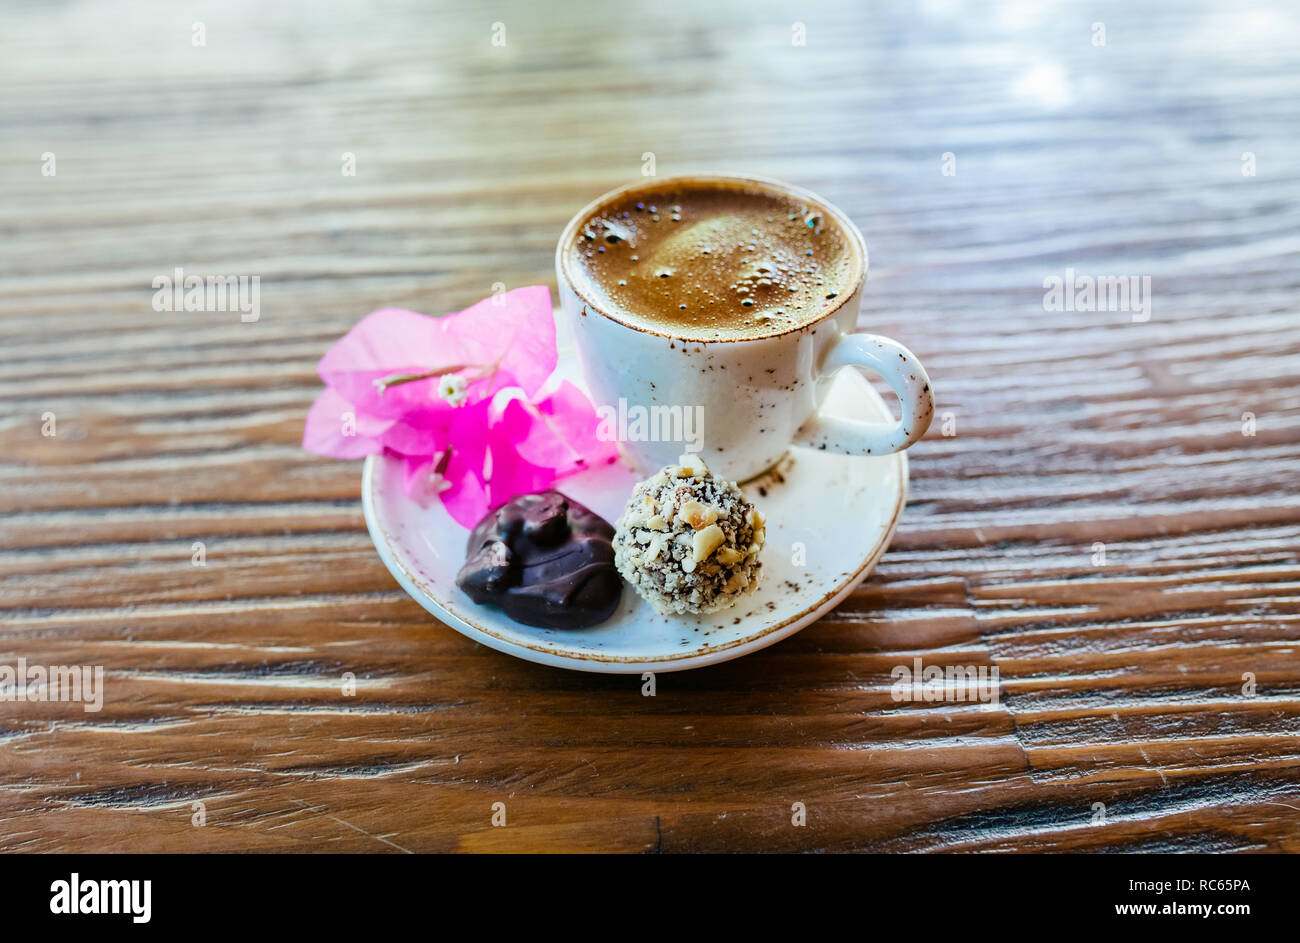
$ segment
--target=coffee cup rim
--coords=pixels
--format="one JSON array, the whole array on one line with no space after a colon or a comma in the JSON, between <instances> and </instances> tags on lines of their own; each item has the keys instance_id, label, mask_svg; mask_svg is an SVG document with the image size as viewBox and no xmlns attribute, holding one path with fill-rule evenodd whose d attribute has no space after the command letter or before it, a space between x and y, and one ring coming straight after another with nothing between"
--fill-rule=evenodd
<instances>
[{"instance_id":1,"label":"coffee cup rim","mask_svg":"<svg viewBox=\"0 0 1300 943\"><path fill-rule=\"evenodd\" d=\"M620 325L639 332L690 344L743 343L770 340L806 330L822 323L836 314L852 299L858 297L866 279L869 261L865 240L857 226L842 210L812 191L774 178L744 174L708 173L687 173L635 181L606 192L588 203L573 216L563 229L555 251L557 272L577 298L592 311ZM656 188L675 182L717 182L756 186L815 204L820 210L835 218L854 246L851 288L836 299L836 303L811 321L770 333L744 337L695 338L658 330L617 317L589 298L570 269L568 249L579 226L604 206L642 188Z\"/></svg>"}]
</instances>

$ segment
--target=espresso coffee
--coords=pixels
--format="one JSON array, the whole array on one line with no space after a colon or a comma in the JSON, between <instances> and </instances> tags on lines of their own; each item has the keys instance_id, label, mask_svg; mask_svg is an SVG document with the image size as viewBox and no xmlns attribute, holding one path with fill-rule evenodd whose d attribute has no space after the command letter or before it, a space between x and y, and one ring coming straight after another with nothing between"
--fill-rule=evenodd
<instances>
[{"instance_id":1,"label":"espresso coffee","mask_svg":"<svg viewBox=\"0 0 1300 943\"><path fill-rule=\"evenodd\" d=\"M575 229L568 249L570 270L581 291L599 309L632 326L691 340L744 339L775 335L819 320L854 290L858 261L850 237L834 214L820 206L754 182L687 178L646 185L610 199Z\"/></svg>"}]
</instances>

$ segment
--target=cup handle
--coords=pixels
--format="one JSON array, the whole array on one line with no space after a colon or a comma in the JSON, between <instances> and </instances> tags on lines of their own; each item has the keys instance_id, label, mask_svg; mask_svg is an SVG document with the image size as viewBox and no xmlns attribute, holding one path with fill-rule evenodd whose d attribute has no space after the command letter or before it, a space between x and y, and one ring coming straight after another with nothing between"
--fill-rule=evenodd
<instances>
[{"instance_id":1,"label":"cup handle","mask_svg":"<svg viewBox=\"0 0 1300 943\"><path fill-rule=\"evenodd\" d=\"M901 406L901 419L888 423L872 423L814 413L796 435L795 444L850 455L881 455L901 451L920 439L929 427L934 411L934 399L929 377L917 357L903 345L883 336L851 332L841 336L822 362L818 386L828 388L822 381L847 366L869 369L883 377L898 396Z\"/></svg>"}]
</instances>

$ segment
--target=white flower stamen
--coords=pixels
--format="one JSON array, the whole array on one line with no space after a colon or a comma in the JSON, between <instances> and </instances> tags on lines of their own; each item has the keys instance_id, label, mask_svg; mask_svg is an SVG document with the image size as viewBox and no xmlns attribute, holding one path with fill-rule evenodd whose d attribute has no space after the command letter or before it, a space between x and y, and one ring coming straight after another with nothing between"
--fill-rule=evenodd
<instances>
[{"instance_id":1,"label":"white flower stamen","mask_svg":"<svg viewBox=\"0 0 1300 943\"><path fill-rule=\"evenodd\" d=\"M454 407L462 405L466 401L468 384L464 377L458 374L446 374L438 378L437 392L440 397Z\"/></svg>"}]
</instances>

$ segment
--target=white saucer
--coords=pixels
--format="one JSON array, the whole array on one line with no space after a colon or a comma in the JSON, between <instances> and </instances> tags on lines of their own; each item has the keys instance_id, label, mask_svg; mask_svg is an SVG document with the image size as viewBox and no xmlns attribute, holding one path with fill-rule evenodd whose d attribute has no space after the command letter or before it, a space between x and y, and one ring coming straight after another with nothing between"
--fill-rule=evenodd
<instances>
[{"instance_id":1,"label":"white saucer","mask_svg":"<svg viewBox=\"0 0 1300 943\"><path fill-rule=\"evenodd\" d=\"M626 584L619 610L605 624L582 630L543 629L514 623L495 608L474 604L454 583L465 556L468 533L435 501L425 509L403 493L401 460L387 456L370 456L364 466L363 507L370 534L383 561L406 592L441 621L487 646L541 664L593 672L629 673L677 671L727 661L770 645L799 631L836 606L865 578L888 546L903 508L907 486L906 455L850 457L795 447L776 469L742 486L768 521L761 586L734 608L698 618L660 616ZM614 523L639 477L621 462L560 480L555 487ZM874 422L890 418L885 406L870 384L856 371L843 370L833 383L822 412ZM561 348L559 372L581 385L572 352Z\"/></svg>"}]
</instances>

